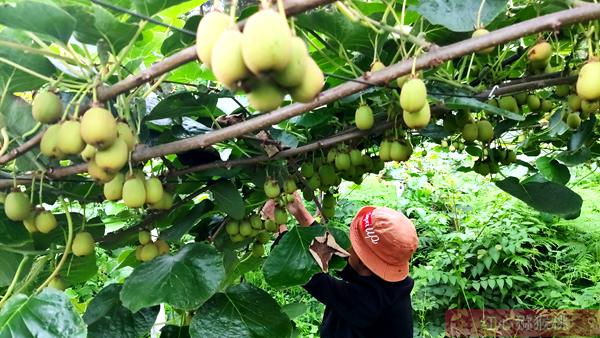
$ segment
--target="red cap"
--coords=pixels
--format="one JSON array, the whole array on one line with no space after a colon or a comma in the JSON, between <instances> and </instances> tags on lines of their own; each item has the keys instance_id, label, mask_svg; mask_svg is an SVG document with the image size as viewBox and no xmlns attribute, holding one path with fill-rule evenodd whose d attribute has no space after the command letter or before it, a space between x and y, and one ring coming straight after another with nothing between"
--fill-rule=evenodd
<instances>
[{"instance_id":1,"label":"red cap","mask_svg":"<svg viewBox=\"0 0 600 338\"><path fill-rule=\"evenodd\" d=\"M378 276L384 280L392 282L404 280L408 276L409 270L409 262L418 245L418 238L413 223L402 213L386 207L367 206L362 208L355 217L350 226L350 239L354 250L365 266Z\"/></svg>"}]
</instances>

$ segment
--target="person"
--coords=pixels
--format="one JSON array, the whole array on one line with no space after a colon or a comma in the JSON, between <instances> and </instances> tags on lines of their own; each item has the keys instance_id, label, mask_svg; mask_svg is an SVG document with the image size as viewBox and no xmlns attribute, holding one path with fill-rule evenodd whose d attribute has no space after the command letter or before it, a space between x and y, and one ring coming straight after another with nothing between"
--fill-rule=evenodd
<instances>
[{"instance_id":1,"label":"person","mask_svg":"<svg viewBox=\"0 0 600 338\"><path fill-rule=\"evenodd\" d=\"M326 307L320 329L320 337L325 338L402 338L413 337L412 309L410 296L414 282L409 276L409 262L418 245L418 239L414 225L404 214L389 208L376 206L366 206L359 210L350 225L350 243L348 263L343 270L338 273L338 278L326 273L316 273L303 288ZM305 207L297 193L295 200L286 207L301 226L310 226L318 224ZM265 216L272 218L275 201L268 201L263 210ZM288 230L282 226L275 245Z\"/></svg>"}]
</instances>

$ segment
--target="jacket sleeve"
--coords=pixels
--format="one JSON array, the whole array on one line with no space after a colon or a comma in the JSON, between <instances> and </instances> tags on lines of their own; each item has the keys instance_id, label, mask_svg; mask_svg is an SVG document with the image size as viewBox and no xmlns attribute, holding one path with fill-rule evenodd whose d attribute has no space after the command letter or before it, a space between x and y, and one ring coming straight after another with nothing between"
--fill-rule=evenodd
<instances>
[{"instance_id":1,"label":"jacket sleeve","mask_svg":"<svg viewBox=\"0 0 600 338\"><path fill-rule=\"evenodd\" d=\"M325 273L319 273L314 275L308 283L304 287L310 294L337 314L357 327L366 327L372 324L375 319L378 318L382 310L382 301L375 288L371 288L358 284L349 283Z\"/></svg>"}]
</instances>

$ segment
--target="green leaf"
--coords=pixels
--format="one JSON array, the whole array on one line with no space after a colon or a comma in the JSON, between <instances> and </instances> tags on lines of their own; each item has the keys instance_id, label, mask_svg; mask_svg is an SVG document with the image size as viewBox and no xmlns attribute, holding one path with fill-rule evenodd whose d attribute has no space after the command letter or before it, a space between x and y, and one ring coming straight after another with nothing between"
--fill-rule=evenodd
<instances>
[{"instance_id":1,"label":"green leaf","mask_svg":"<svg viewBox=\"0 0 600 338\"><path fill-rule=\"evenodd\" d=\"M281 309L289 318L293 320L294 319L302 315L308 310L308 306L304 303L301 303L297 302L295 303L291 303L283 305Z\"/></svg>"},{"instance_id":2,"label":"green leaf","mask_svg":"<svg viewBox=\"0 0 600 338\"><path fill-rule=\"evenodd\" d=\"M136 25L122 22L116 19L110 12L99 6L94 5L93 7L94 25L102 38L104 38L112 47L115 53L117 53L123 48L128 45L138 29ZM98 41L98 37L93 35L91 36L86 36L85 39L94 44Z\"/></svg>"},{"instance_id":3,"label":"green leaf","mask_svg":"<svg viewBox=\"0 0 600 338\"><path fill-rule=\"evenodd\" d=\"M310 244L315 237L323 234L325 230L322 226L302 227L296 226L285 234L281 239L278 245L273 248L263 267L263 272L267 283L275 288L280 288L306 284L313 275L321 270L308 249Z\"/></svg>"},{"instance_id":4,"label":"green leaf","mask_svg":"<svg viewBox=\"0 0 600 338\"><path fill-rule=\"evenodd\" d=\"M543 176L546 180L564 185L569 181L570 177L570 173L567 167L556 160L546 157L541 157L536 160L536 165Z\"/></svg>"},{"instance_id":5,"label":"green leaf","mask_svg":"<svg viewBox=\"0 0 600 338\"><path fill-rule=\"evenodd\" d=\"M256 270L261 267L265 260L265 258L252 255L248 257L244 257L241 261L237 256L237 252L233 250L229 250L224 252L224 256L229 259L224 259L226 262L225 267L226 273L226 277L222 284L222 287L225 287L233 283L246 273L252 271Z\"/></svg>"},{"instance_id":6,"label":"green leaf","mask_svg":"<svg viewBox=\"0 0 600 338\"><path fill-rule=\"evenodd\" d=\"M216 292L224 277L223 257L212 246L202 243L193 243L185 246L173 255L166 255L158 257L137 267L126 280L120 295L123 305L134 312L146 307L166 302L179 309L191 310L201 305Z\"/></svg>"},{"instance_id":7,"label":"green leaf","mask_svg":"<svg viewBox=\"0 0 600 338\"><path fill-rule=\"evenodd\" d=\"M4 209L3 203L0 207L0 245L9 247L18 248L22 248L28 245L32 242L29 234L22 223L13 221L7 218Z\"/></svg>"},{"instance_id":8,"label":"green leaf","mask_svg":"<svg viewBox=\"0 0 600 338\"><path fill-rule=\"evenodd\" d=\"M454 109L463 109L467 108L477 110L481 110L501 116L505 117L512 120L521 121L525 120L525 117L519 114L508 111L485 103L478 100L474 98L468 97L450 97L444 99L444 104L447 108Z\"/></svg>"},{"instance_id":9,"label":"green leaf","mask_svg":"<svg viewBox=\"0 0 600 338\"><path fill-rule=\"evenodd\" d=\"M133 4L139 13L150 16L170 7L187 1L189 0L132 0Z\"/></svg>"},{"instance_id":10,"label":"green leaf","mask_svg":"<svg viewBox=\"0 0 600 338\"><path fill-rule=\"evenodd\" d=\"M13 279L17 269L24 257L24 256L16 253L0 250L0 288L7 287L11 283ZM31 266L31 259L25 263L24 271L23 269L20 274L19 280L26 276L27 272Z\"/></svg>"},{"instance_id":11,"label":"green leaf","mask_svg":"<svg viewBox=\"0 0 600 338\"><path fill-rule=\"evenodd\" d=\"M147 121L169 118L190 117L210 117L212 111L214 111L219 97L218 95L201 93L182 92L170 96L159 102L145 119Z\"/></svg>"},{"instance_id":12,"label":"green leaf","mask_svg":"<svg viewBox=\"0 0 600 338\"><path fill-rule=\"evenodd\" d=\"M11 133L19 136L33 128L36 124L36 122L33 118L31 112L31 105L18 96L8 95L5 98L4 103L0 110L3 115L4 121L6 126Z\"/></svg>"},{"instance_id":13,"label":"green leaf","mask_svg":"<svg viewBox=\"0 0 600 338\"><path fill-rule=\"evenodd\" d=\"M189 332L189 326L183 326L167 325L162 328L160 332L161 332L160 338L188 338L190 337Z\"/></svg>"},{"instance_id":14,"label":"green leaf","mask_svg":"<svg viewBox=\"0 0 600 338\"><path fill-rule=\"evenodd\" d=\"M333 111L329 110L321 109L319 111L311 112L289 119L291 123L307 128L311 128L325 123L332 119L334 115Z\"/></svg>"},{"instance_id":15,"label":"green leaf","mask_svg":"<svg viewBox=\"0 0 600 338\"><path fill-rule=\"evenodd\" d=\"M79 283L84 282L95 276L98 270L98 267L96 263L96 258L95 253L87 256L79 257L71 255L67 260L67 263L61 268L60 273L61 278L66 281L68 285L71 285Z\"/></svg>"},{"instance_id":16,"label":"green leaf","mask_svg":"<svg viewBox=\"0 0 600 338\"><path fill-rule=\"evenodd\" d=\"M592 153L590 149L586 147L582 147L576 151L565 151L559 154L557 157L560 161L569 166L573 166L581 164L589 161L592 157Z\"/></svg>"},{"instance_id":17,"label":"green leaf","mask_svg":"<svg viewBox=\"0 0 600 338\"><path fill-rule=\"evenodd\" d=\"M238 189L229 181L222 180L211 186L210 191L212 192L215 204L219 210L231 217L240 220L244 217L245 213L244 201Z\"/></svg>"},{"instance_id":18,"label":"green leaf","mask_svg":"<svg viewBox=\"0 0 600 338\"><path fill-rule=\"evenodd\" d=\"M563 185L552 182L533 182L521 183L516 177L509 177L495 183L498 187L524 202L535 209L539 211L555 214L564 217L576 217L581 213L582 199L579 195Z\"/></svg>"},{"instance_id":19,"label":"green leaf","mask_svg":"<svg viewBox=\"0 0 600 338\"><path fill-rule=\"evenodd\" d=\"M150 331L156 319L159 309L158 305L150 308L145 308L133 313L122 305L119 296L122 286L118 284L110 284L101 290L92 300L88 306L83 318L88 327L88 338L110 338L114 337L127 338L136 338L144 336Z\"/></svg>"},{"instance_id":20,"label":"green leaf","mask_svg":"<svg viewBox=\"0 0 600 338\"><path fill-rule=\"evenodd\" d=\"M19 1L12 4L0 4L0 24L14 28L42 34L53 37L65 43L68 41L74 29L76 23L75 19L62 9L53 3L48 1Z\"/></svg>"},{"instance_id":21,"label":"green leaf","mask_svg":"<svg viewBox=\"0 0 600 338\"><path fill-rule=\"evenodd\" d=\"M21 294L14 295L4 306L0 312L0 338L29 337L56 337L85 338L87 331L86 326L82 319L74 310L73 306L70 301L64 293L50 288L46 288L39 294L31 297Z\"/></svg>"},{"instance_id":22,"label":"green leaf","mask_svg":"<svg viewBox=\"0 0 600 338\"><path fill-rule=\"evenodd\" d=\"M198 309L190 324L190 334L191 338L222 337L252 338L257 337L289 337L291 330L291 323L288 317L283 313L275 300L266 292L252 285L244 283L227 288L223 293L217 294Z\"/></svg>"},{"instance_id":23,"label":"green leaf","mask_svg":"<svg viewBox=\"0 0 600 338\"><path fill-rule=\"evenodd\" d=\"M161 46L161 54L167 56L172 54L180 50L190 46L194 44L196 40L194 36L191 36L182 32L174 31L168 38L164 40ZM195 15L188 18L183 28L192 31L196 30L202 16ZM199 68L196 64L195 66Z\"/></svg>"},{"instance_id":24,"label":"green leaf","mask_svg":"<svg viewBox=\"0 0 600 338\"><path fill-rule=\"evenodd\" d=\"M593 140L595 136L594 131L594 127L596 123L596 118L593 114L590 119L583 122L580 127L572 136L569 141L568 146L568 151L576 151L578 150L587 143Z\"/></svg>"},{"instance_id":25,"label":"green leaf","mask_svg":"<svg viewBox=\"0 0 600 338\"><path fill-rule=\"evenodd\" d=\"M408 7L424 16L430 23L441 25L455 32L466 32L475 30L477 23L477 17L481 4L481 0L464 0L460 1L450 0L421 0L418 5ZM482 10L480 22L484 27L488 24L504 10L507 2L503 0L486 0Z\"/></svg>"},{"instance_id":26,"label":"green leaf","mask_svg":"<svg viewBox=\"0 0 600 338\"><path fill-rule=\"evenodd\" d=\"M168 241L178 241L185 234L202 220L207 213L214 208L212 201L206 199L195 205L185 213L183 213L172 221L173 226L161 232L161 238L162 238Z\"/></svg>"}]
</instances>

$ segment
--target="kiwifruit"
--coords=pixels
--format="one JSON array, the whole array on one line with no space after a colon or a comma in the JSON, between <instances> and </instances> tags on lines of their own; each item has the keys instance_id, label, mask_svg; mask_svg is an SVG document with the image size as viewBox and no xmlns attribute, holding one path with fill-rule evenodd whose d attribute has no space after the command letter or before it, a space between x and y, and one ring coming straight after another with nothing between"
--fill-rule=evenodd
<instances>
[{"instance_id":1,"label":"kiwifruit","mask_svg":"<svg viewBox=\"0 0 600 338\"><path fill-rule=\"evenodd\" d=\"M509 163L513 163L516 162L517 158L516 152L513 150L508 150L506 159Z\"/></svg>"},{"instance_id":2,"label":"kiwifruit","mask_svg":"<svg viewBox=\"0 0 600 338\"><path fill-rule=\"evenodd\" d=\"M527 106L529 107L530 111L534 112L538 111L541 107L541 102L538 96L534 94L531 94L527 96Z\"/></svg>"},{"instance_id":3,"label":"kiwifruit","mask_svg":"<svg viewBox=\"0 0 600 338\"><path fill-rule=\"evenodd\" d=\"M338 170L346 170L350 168L351 166L351 160L349 154L344 152L340 152L336 157L335 161L335 165Z\"/></svg>"},{"instance_id":4,"label":"kiwifruit","mask_svg":"<svg viewBox=\"0 0 600 338\"><path fill-rule=\"evenodd\" d=\"M273 110L277 108L283 103L284 97L284 92L275 84L265 80L259 82L253 86L251 91L247 95L248 100L251 107L258 111L265 112Z\"/></svg>"},{"instance_id":5,"label":"kiwifruit","mask_svg":"<svg viewBox=\"0 0 600 338\"><path fill-rule=\"evenodd\" d=\"M578 95L572 94L567 97L567 99L568 105L572 112L573 111L577 111L581 109L581 99Z\"/></svg>"},{"instance_id":6,"label":"kiwifruit","mask_svg":"<svg viewBox=\"0 0 600 338\"><path fill-rule=\"evenodd\" d=\"M26 229L29 233L34 233L39 231L35 225L35 213L33 212L29 213L31 214L27 218L23 220L23 224Z\"/></svg>"},{"instance_id":7,"label":"kiwifruit","mask_svg":"<svg viewBox=\"0 0 600 338\"><path fill-rule=\"evenodd\" d=\"M401 90L400 97L400 104L403 110L413 113L419 112L427 102L427 93L424 81L418 78L413 78L405 83Z\"/></svg>"},{"instance_id":8,"label":"kiwifruit","mask_svg":"<svg viewBox=\"0 0 600 338\"><path fill-rule=\"evenodd\" d=\"M35 225L38 230L42 233L48 233L55 229L57 225L57 221L54 215L49 211L44 210L38 213L35 218Z\"/></svg>"},{"instance_id":9,"label":"kiwifruit","mask_svg":"<svg viewBox=\"0 0 600 338\"><path fill-rule=\"evenodd\" d=\"M158 203L162 199L164 191L161 181L156 177L150 177L144 181L145 190L146 192L146 203L151 204Z\"/></svg>"},{"instance_id":10,"label":"kiwifruit","mask_svg":"<svg viewBox=\"0 0 600 338\"><path fill-rule=\"evenodd\" d=\"M80 128L80 122L73 120L67 120L60 124L59 132L59 136L58 147L61 152L66 155L73 155L78 154L85 148L86 144L81 137Z\"/></svg>"},{"instance_id":11,"label":"kiwifruit","mask_svg":"<svg viewBox=\"0 0 600 338\"><path fill-rule=\"evenodd\" d=\"M322 208L322 212L323 216L329 218L333 218L335 215L335 208Z\"/></svg>"},{"instance_id":12,"label":"kiwifruit","mask_svg":"<svg viewBox=\"0 0 600 338\"><path fill-rule=\"evenodd\" d=\"M276 207L275 206L274 215L274 219L277 224L286 224L288 219L288 215L286 210L284 208Z\"/></svg>"},{"instance_id":13,"label":"kiwifruit","mask_svg":"<svg viewBox=\"0 0 600 338\"><path fill-rule=\"evenodd\" d=\"M294 179L290 177L291 178L286 179L284 183L284 191L288 194L293 194L297 189L297 187L296 183Z\"/></svg>"},{"instance_id":14,"label":"kiwifruit","mask_svg":"<svg viewBox=\"0 0 600 338\"><path fill-rule=\"evenodd\" d=\"M139 245L136 247L135 254L135 258L139 261L141 261L141 250L143 249L143 245Z\"/></svg>"},{"instance_id":15,"label":"kiwifruit","mask_svg":"<svg viewBox=\"0 0 600 338\"><path fill-rule=\"evenodd\" d=\"M333 148L329 150L327 154L327 158L326 158L328 163L332 163L335 162L335 159L338 153L338 151L334 148Z\"/></svg>"},{"instance_id":16,"label":"kiwifruit","mask_svg":"<svg viewBox=\"0 0 600 338\"><path fill-rule=\"evenodd\" d=\"M574 112L570 113L569 112L567 119L567 125L572 129L578 129L581 124L581 119L578 113Z\"/></svg>"},{"instance_id":17,"label":"kiwifruit","mask_svg":"<svg viewBox=\"0 0 600 338\"><path fill-rule=\"evenodd\" d=\"M231 220L226 224L225 229L227 233L228 234L232 236L238 234L240 229L240 224L238 221L234 220Z\"/></svg>"},{"instance_id":18,"label":"kiwifruit","mask_svg":"<svg viewBox=\"0 0 600 338\"><path fill-rule=\"evenodd\" d=\"M251 223L247 220L242 220L240 223L239 230L239 234L245 237L249 237L252 233L252 228Z\"/></svg>"},{"instance_id":19,"label":"kiwifruit","mask_svg":"<svg viewBox=\"0 0 600 338\"><path fill-rule=\"evenodd\" d=\"M467 124L472 123L474 122L473 118L471 114L468 110L460 110L457 112L456 119L456 123L458 127L458 128L462 128Z\"/></svg>"},{"instance_id":20,"label":"kiwifruit","mask_svg":"<svg viewBox=\"0 0 600 338\"><path fill-rule=\"evenodd\" d=\"M269 9L265 9L258 12L249 17L244 27L242 45L242 51L243 59L247 67L256 75L266 72L283 70L288 64L291 58L292 40L292 36L285 17L281 15L277 12Z\"/></svg>"},{"instance_id":21,"label":"kiwifruit","mask_svg":"<svg viewBox=\"0 0 600 338\"><path fill-rule=\"evenodd\" d=\"M498 102L495 98L491 98L486 101L486 104L496 107L498 107Z\"/></svg>"},{"instance_id":22,"label":"kiwifruit","mask_svg":"<svg viewBox=\"0 0 600 338\"><path fill-rule=\"evenodd\" d=\"M304 41L301 38L294 36L291 41L291 53L289 62L285 68L274 75L274 80L281 86L287 88L298 86L302 81L308 58L310 58Z\"/></svg>"},{"instance_id":23,"label":"kiwifruit","mask_svg":"<svg viewBox=\"0 0 600 338\"><path fill-rule=\"evenodd\" d=\"M546 60L550 58L552 54L552 47L548 42L544 41L540 42L539 42L531 48L528 52L528 59L533 62Z\"/></svg>"},{"instance_id":24,"label":"kiwifruit","mask_svg":"<svg viewBox=\"0 0 600 338\"><path fill-rule=\"evenodd\" d=\"M540 111L543 112L548 112L552 110L553 108L553 103L551 100L543 99L541 102L541 106Z\"/></svg>"},{"instance_id":25,"label":"kiwifruit","mask_svg":"<svg viewBox=\"0 0 600 338\"><path fill-rule=\"evenodd\" d=\"M87 110L81 119L81 124L80 128L81 136L84 141L100 150L111 146L117 138L117 123L114 117L108 110L98 107L93 107Z\"/></svg>"},{"instance_id":26,"label":"kiwifruit","mask_svg":"<svg viewBox=\"0 0 600 338\"><path fill-rule=\"evenodd\" d=\"M53 278L52 278L48 284L48 287L58 290L63 291L66 289L66 285L65 283L60 277L56 276Z\"/></svg>"},{"instance_id":27,"label":"kiwifruit","mask_svg":"<svg viewBox=\"0 0 600 338\"><path fill-rule=\"evenodd\" d=\"M146 262L151 260L158 256L158 249L153 243L149 243L147 244L142 247L140 254L141 261Z\"/></svg>"},{"instance_id":28,"label":"kiwifruit","mask_svg":"<svg viewBox=\"0 0 600 338\"><path fill-rule=\"evenodd\" d=\"M398 87L402 89L404 85L410 78L410 74L406 74L396 79L396 83Z\"/></svg>"},{"instance_id":29,"label":"kiwifruit","mask_svg":"<svg viewBox=\"0 0 600 338\"><path fill-rule=\"evenodd\" d=\"M332 186L336 183L337 177L334 168L330 165L322 165L319 169L319 175L322 187L323 186Z\"/></svg>"},{"instance_id":30,"label":"kiwifruit","mask_svg":"<svg viewBox=\"0 0 600 338\"><path fill-rule=\"evenodd\" d=\"M41 92L36 95L33 100L32 105L32 114L34 119L39 122L47 124L56 122L61 118L62 114L62 103L59 96L51 92Z\"/></svg>"},{"instance_id":31,"label":"kiwifruit","mask_svg":"<svg viewBox=\"0 0 600 338\"><path fill-rule=\"evenodd\" d=\"M318 189L321 185L320 175L314 175L308 179L308 184L312 191L313 190Z\"/></svg>"},{"instance_id":32,"label":"kiwifruit","mask_svg":"<svg viewBox=\"0 0 600 338\"><path fill-rule=\"evenodd\" d=\"M478 125L475 123L469 123L464 126L462 131L462 135L464 140L470 142L475 141L478 137Z\"/></svg>"},{"instance_id":33,"label":"kiwifruit","mask_svg":"<svg viewBox=\"0 0 600 338\"><path fill-rule=\"evenodd\" d=\"M134 134L132 130L127 123L123 122L118 122L117 125L117 138L123 140L127 145L129 151L133 150L137 142L136 137Z\"/></svg>"},{"instance_id":34,"label":"kiwifruit","mask_svg":"<svg viewBox=\"0 0 600 338\"><path fill-rule=\"evenodd\" d=\"M305 186L307 187L302 188L302 192L304 200L311 201L309 200L314 200L315 196L314 190L309 186Z\"/></svg>"},{"instance_id":35,"label":"kiwifruit","mask_svg":"<svg viewBox=\"0 0 600 338\"><path fill-rule=\"evenodd\" d=\"M326 207L331 208L336 206L337 202L333 194L328 193L324 195L322 202L323 206Z\"/></svg>"},{"instance_id":36,"label":"kiwifruit","mask_svg":"<svg viewBox=\"0 0 600 338\"><path fill-rule=\"evenodd\" d=\"M201 20L198 26L196 34L196 51L198 56L202 63L211 69L211 59L213 47L218 39L225 30L232 24L229 16L221 12L212 11L205 15Z\"/></svg>"},{"instance_id":37,"label":"kiwifruit","mask_svg":"<svg viewBox=\"0 0 600 338\"><path fill-rule=\"evenodd\" d=\"M494 133L494 129L492 125L489 121L485 120L481 120L477 122L477 139L483 142L489 142L493 139Z\"/></svg>"},{"instance_id":38,"label":"kiwifruit","mask_svg":"<svg viewBox=\"0 0 600 338\"><path fill-rule=\"evenodd\" d=\"M88 162L88 174L94 179L99 182L104 183L108 182L114 178L115 174L116 173L109 173L107 172L96 164L95 160L92 160Z\"/></svg>"},{"instance_id":39,"label":"kiwifruit","mask_svg":"<svg viewBox=\"0 0 600 338\"><path fill-rule=\"evenodd\" d=\"M371 172L373 170L374 166L374 159L370 156L366 154L363 154L362 157L362 164L364 168L367 172Z\"/></svg>"},{"instance_id":40,"label":"kiwifruit","mask_svg":"<svg viewBox=\"0 0 600 338\"><path fill-rule=\"evenodd\" d=\"M366 104L361 104L357 109L355 113L355 123L358 129L362 130L366 130L371 129L374 123L374 118L372 109Z\"/></svg>"},{"instance_id":41,"label":"kiwifruit","mask_svg":"<svg viewBox=\"0 0 600 338\"><path fill-rule=\"evenodd\" d=\"M6 215L8 218L14 221L23 221L29 217L32 209L31 204L29 198L25 193L18 191L13 191L6 196L4 203L4 207Z\"/></svg>"},{"instance_id":42,"label":"kiwifruit","mask_svg":"<svg viewBox=\"0 0 600 338\"><path fill-rule=\"evenodd\" d=\"M526 104L527 103L527 99L528 93L526 92L520 92L515 94L514 93L514 97L517 102L518 105L521 106Z\"/></svg>"},{"instance_id":43,"label":"kiwifruit","mask_svg":"<svg viewBox=\"0 0 600 338\"><path fill-rule=\"evenodd\" d=\"M520 112L519 111L519 107L516 99L512 96L504 96L500 98L499 97L498 102L499 108L510 111L516 113Z\"/></svg>"},{"instance_id":44,"label":"kiwifruit","mask_svg":"<svg viewBox=\"0 0 600 338\"><path fill-rule=\"evenodd\" d=\"M121 139L116 139L112 145L107 148L103 150L98 150L95 155L94 161L98 166L108 173L113 173L118 171L126 165L128 161L129 157L129 152L127 144Z\"/></svg>"},{"instance_id":45,"label":"kiwifruit","mask_svg":"<svg viewBox=\"0 0 600 338\"><path fill-rule=\"evenodd\" d=\"M587 115L594 114L600 109L600 102L596 100L596 101L581 100L581 111Z\"/></svg>"},{"instance_id":46,"label":"kiwifruit","mask_svg":"<svg viewBox=\"0 0 600 338\"><path fill-rule=\"evenodd\" d=\"M429 124L431 117L430 107L428 103L425 104L420 111L412 113L405 110L403 112L403 119L408 128L415 129L420 129L425 127Z\"/></svg>"},{"instance_id":47,"label":"kiwifruit","mask_svg":"<svg viewBox=\"0 0 600 338\"><path fill-rule=\"evenodd\" d=\"M237 83L247 78L250 74L248 69L244 63L242 56L242 33L236 28L232 28L224 31L216 42L213 47L211 59L212 71L216 78L226 87L233 90L237 89Z\"/></svg>"},{"instance_id":48,"label":"kiwifruit","mask_svg":"<svg viewBox=\"0 0 600 338\"><path fill-rule=\"evenodd\" d=\"M113 179L103 185L103 193L106 200L113 201L121 200L122 194L123 185L125 181L125 177L123 173L116 173Z\"/></svg>"},{"instance_id":49,"label":"kiwifruit","mask_svg":"<svg viewBox=\"0 0 600 338\"><path fill-rule=\"evenodd\" d=\"M306 67L303 76L302 82L297 86L290 89L290 94L294 101L305 103L312 101L321 91L325 82L323 73L317 64L312 58L307 58Z\"/></svg>"},{"instance_id":50,"label":"kiwifruit","mask_svg":"<svg viewBox=\"0 0 600 338\"><path fill-rule=\"evenodd\" d=\"M75 256L86 256L92 254L94 251L95 246L95 242L92 236L89 232L79 232L75 237L72 244L72 251Z\"/></svg>"},{"instance_id":51,"label":"kiwifruit","mask_svg":"<svg viewBox=\"0 0 600 338\"><path fill-rule=\"evenodd\" d=\"M173 205L174 197L174 195L173 194L166 191L165 192L164 190L162 199L159 201L160 209L165 210L171 209Z\"/></svg>"},{"instance_id":52,"label":"kiwifruit","mask_svg":"<svg viewBox=\"0 0 600 338\"><path fill-rule=\"evenodd\" d=\"M555 89L555 95L557 95L559 97L566 97L570 92L570 86L567 84L563 84L565 85L557 85Z\"/></svg>"},{"instance_id":53,"label":"kiwifruit","mask_svg":"<svg viewBox=\"0 0 600 338\"><path fill-rule=\"evenodd\" d=\"M300 170L302 175L306 178L311 178L314 174L314 165L310 162L304 162L301 166Z\"/></svg>"},{"instance_id":54,"label":"kiwifruit","mask_svg":"<svg viewBox=\"0 0 600 338\"><path fill-rule=\"evenodd\" d=\"M258 243L265 244L269 242L271 240L272 236L272 235L267 232L263 232L265 231L258 233L257 239Z\"/></svg>"},{"instance_id":55,"label":"kiwifruit","mask_svg":"<svg viewBox=\"0 0 600 338\"><path fill-rule=\"evenodd\" d=\"M138 240L141 245L143 245L147 244L151 242L151 234L149 231L145 230L142 230L138 232Z\"/></svg>"},{"instance_id":56,"label":"kiwifruit","mask_svg":"<svg viewBox=\"0 0 600 338\"><path fill-rule=\"evenodd\" d=\"M64 155L60 150L58 146L60 138L60 124L56 124L50 126L45 132L42 137L40 144L40 152L44 155L48 157L61 159Z\"/></svg>"},{"instance_id":57,"label":"kiwifruit","mask_svg":"<svg viewBox=\"0 0 600 338\"><path fill-rule=\"evenodd\" d=\"M91 145L86 145L81 154L82 159L87 162L91 161L94 157L97 151L95 147Z\"/></svg>"},{"instance_id":58,"label":"kiwifruit","mask_svg":"<svg viewBox=\"0 0 600 338\"><path fill-rule=\"evenodd\" d=\"M478 28L480 29L476 29L472 34L473 39L474 38L486 35L487 34L489 34L489 31L483 28ZM476 53L480 54L489 54L494 51L492 50L496 47L492 46L481 50Z\"/></svg>"},{"instance_id":59,"label":"kiwifruit","mask_svg":"<svg viewBox=\"0 0 600 338\"><path fill-rule=\"evenodd\" d=\"M386 67L381 61L377 60L371 64L371 68L370 71L373 72L377 72L385 68Z\"/></svg>"},{"instance_id":60,"label":"kiwifruit","mask_svg":"<svg viewBox=\"0 0 600 338\"><path fill-rule=\"evenodd\" d=\"M123 201L125 205L131 208L135 208L143 206L146 200L146 193L144 183L144 181L136 177L129 177L124 184L123 188L122 197Z\"/></svg>"},{"instance_id":61,"label":"kiwifruit","mask_svg":"<svg viewBox=\"0 0 600 338\"><path fill-rule=\"evenodd\" d=\"M391 151L390 154L393 160L400 162L407 161L410 157L411 156L413 151L412 147L409 143L404 140L400 141L396 141L392 143Z\"/></svg>"},{"instance_id":62,"label":"kiwifruit","mask_svg":"<svg viewBox=\"0 0 600 338\"><path fill-rule=\"evenodd\" d=\"M255 243L252 244L251 251L253 256L256 257L260 257L264 256L265 251L264 246L263 244L255 242Z\"/></svg>"},{"instance_id":63,"label":"kiwifruit","mask_svg":"<svg viewBox=\"0 0 600 338\"><path fill-rule=\"evenodd\" d=\"M359 166L363 164L363 160L361 151L357 149L354 149L350 151L350 157L351 165L354 166Z\"/></svg>"},{"instance_id":64,"label":"kiwifruit","mask_svg":"<svg viewBox=\"0 0 600 338\"><path fill-rule=\"evenodd\" d=\"M379 158L383 161L390 161L391 159L391 153L390 155L391 149L391 142L387 140L383 140L380 145L379 152Z\"/></svg>"},{"instance_id":65,"label":"kiwifruit","mask_svg":"<svg viewBox=\"0 0 600 338\"><path fill-rule=\"evenodd\" d=\"M278 228L276 223L272 220L268 219L265 222L265 230L269 231L270 232L276 232Z\"/></svg>"},{"instance_id":66,"label":"kiwifruit","mask_svg":"<svg viewBox=\"0 0 600 338\"><path fill-rule=\"evenodd\" d=\"M263 188L265 193L268 198L276 198L280 195L281 191L280 187L277 181L273 179L267 179L264 184Z\"/></svg>"},{"instance_id":67,"label":"kiwifruit","mask_svg":"<svg viewBox=\"0 0 600 338\"><path fill-rule=\"evenodd\" d=\"M240 234L236 234L231 236L230 237L230 238L233 243L237 243L242 241L246 238Z\"/></svg>"},{"instance_id":68,"label":"kiwifruit","mask_svg":"<svg viewBox=\"0 0 600 338\"><path fill-rule=\"evenodd\" d=\"M590 101L600 99L600 62L596 61L590 61L583 66L580 71L576 85L577 94L583 99Z\"/></svg>"},{"instance_id":69,"label":"kiwifruit","mask_svg":"<svg viewBox=\"0 0 600 338\"><path fill-rule=\"evenodd\" d=\"M252 228L255 229L260 230L264 228L263 222L261 218L258 214L254 214L250 216L249 220Z\"/></svg>"},{"instance_id":70,"label":"kiwifruit","mask_svg":"<svg viewBox=\"0 0 600 338\"><path fill-rule=\"evenodd\" d=\"M157 247L159 256L160 255L164 255L169 253L170 252L170 248L168 243L164 240L163 239L159 239L153 244Z\"/></svg>"}]
</instances>

